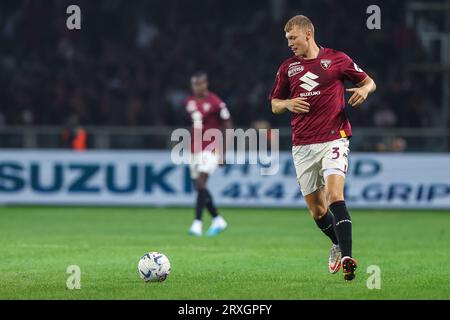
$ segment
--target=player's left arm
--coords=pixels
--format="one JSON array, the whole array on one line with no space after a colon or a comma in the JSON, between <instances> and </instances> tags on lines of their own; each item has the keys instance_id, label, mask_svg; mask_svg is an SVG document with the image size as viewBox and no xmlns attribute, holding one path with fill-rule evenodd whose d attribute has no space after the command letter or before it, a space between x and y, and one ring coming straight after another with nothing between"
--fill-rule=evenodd
<instances>
[{"instance_id":1,"label":"player's left arm","mask_svg":"<svg viewBox=\"0 0 450 320\"><path fill-rule=\"evenodd\" d=\"M355 107L360 105L366 100L368 96L376 90L376 85L373 79L369 76L368 75L365 79L357 84L358 88L350 88L345 90L348 92L353 92L353 93L348 102L351 106Z\"/></svg>"},{"instance_id":2,"label":"player's left arm","mask_svg":"<svg viewBox=\"0 0 450 320\"><path fill-rule=\"evenodd\" d=\"M222 123L222 132L224 139L224 144L222 150L219 151L219 165L221 166L225 165L225 157L226 151L230 149L231 140L227 138L226 130L229 129L233 129L233 122L228 109L225 104L225 103L222 102L220 106L220 113L219 115L221 119Z\"/></svg>"}]
</instances>

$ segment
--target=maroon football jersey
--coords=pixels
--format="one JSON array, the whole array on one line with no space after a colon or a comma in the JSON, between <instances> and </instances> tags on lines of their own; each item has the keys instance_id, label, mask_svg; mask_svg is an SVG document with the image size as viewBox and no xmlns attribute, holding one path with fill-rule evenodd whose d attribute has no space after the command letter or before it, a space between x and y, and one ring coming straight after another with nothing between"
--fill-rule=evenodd
<instances>
[{"instance_id":1,"label":"maroon football jersey","mask_svg":"<svg viewBox=\"0 0 450 320\"><path fill-rule=\"evenodd\" d=\"M211 92L209 92L207 96L203 98L198 98L194 96L189 96L186 100L186 109L190 116L192 123L191 146L191 151L194 153L202 151L208 146L209 151L212 145L216 146L216 141L203 140L203 135L207 129L222 129L223 121L230 119L230 114L225 104L218 96ZM197 136L201 139L198 141L194 141L194 136Z\"/></svg>"},{"instance_id":2,"label":"maroon football jersey","mask_svg":"<svg viewBox=\"0 0 450 320\"><path fill-rule=\"evenodd\" d=\"M310 105L309 113L292 114L291 124L292 128L292 140L294 146L321 143L338 139L342 137L348 137L352 136L351 127L344 110L345 106L344 93L344 80L350 80L354 85L364 80L368 75L344 53L336 50L321 47L317 59L305 59L301 57L294 56L284 61L279 68L269 99L290 99L303 96Z\"/></svg>"}]
</instances>

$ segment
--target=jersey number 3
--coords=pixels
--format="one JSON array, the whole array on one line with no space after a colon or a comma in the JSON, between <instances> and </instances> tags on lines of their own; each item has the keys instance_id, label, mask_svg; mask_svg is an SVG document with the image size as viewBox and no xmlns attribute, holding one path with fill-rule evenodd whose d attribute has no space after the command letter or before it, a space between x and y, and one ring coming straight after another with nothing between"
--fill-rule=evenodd
<instances>
[{"instance_id":1,"label":"jersey number 3","mask_svg":"<svg viewBox=\"0 0 450 320\"><path fill-rule=\"evenodd\" d=\"M339 147L333 147L332 150L333 155L334 155L332 159L335 160L333 159L338 159L340 156Z\"/></svg>"}]
</instances>

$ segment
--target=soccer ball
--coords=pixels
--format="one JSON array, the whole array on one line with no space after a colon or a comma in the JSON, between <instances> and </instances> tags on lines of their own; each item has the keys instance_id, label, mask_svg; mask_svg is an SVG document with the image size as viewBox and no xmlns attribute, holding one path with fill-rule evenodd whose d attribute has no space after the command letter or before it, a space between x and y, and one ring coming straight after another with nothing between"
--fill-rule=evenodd
<instances>
[{"instance_id":1,"label":"soccer ball","mask_svg":"<svg viewBox=\"0 0 450 320\"><path fill-rule=\"evenodd\" d=\"M151 252L142 256L138 264L138 271L140 276L143 281L148 282L160 282L164 281L171 272L171 268L170 263L168 259L164 254L157 252Z\"/></svg>"}]
</instances>

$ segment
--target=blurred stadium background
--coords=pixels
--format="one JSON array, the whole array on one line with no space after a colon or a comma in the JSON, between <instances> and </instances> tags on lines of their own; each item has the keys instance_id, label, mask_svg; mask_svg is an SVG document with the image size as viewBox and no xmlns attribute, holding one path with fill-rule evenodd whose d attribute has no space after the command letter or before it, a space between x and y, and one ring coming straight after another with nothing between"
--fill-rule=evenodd
<instances>
[{"instance_id":1,"label":"blurred stadium background","mask_svg":"<svg viewBox=\"0 0 450 320\"><path fill-rule=\"evenodd\" d=\"M82 261L96 284L78 298L104 297L215 298L448 298L449 261L441 249L449 244L450 172L450 1L270 0L253 1L157 0L72 0L2 0L0 6L0 203L6 205L108 205L112 210L86 208L5 207L0 209L0 240L2 253L0 298L65 298L74 296L56 289L67 264ZM289 54L283 31L285 20L296 14L309 15L316 27L318 44L346 52L375 79L378 89L359 110L347 110L354 130L351 147L348 199L351 208L404 209L400 212L354 210L356 252L363 262L361 268L373 262L389 269L386 285L399 290L386 290L380 295L370 295L361 281L358 291L336 294L337 283L329 287L328 276L309 270L297 270L299 253L306 252L317 264L323 256L306 237L325 242L314 228L303 207L290 158L291 135L289 115L273 116L267 98L278 66ZM261 177L255 167L229 166L219 169L209 182L218 204L238 207L222 211L232 224L219 243L186 241L186 231L191 219L194 196L187 169L170 163L171 131L190 125L182 103L189 93L189 76L199 69L210 74L210 87L227 102L236 128L280 128L281 168L278 176ZM168 287L152 293L135 289L135 258L151 248L167 253L179 270ZM81 7L83 28L73 31L66 29L66 8L73 3ZM366 28L367 6L374 4L381 8L381 31ZM93 270L124 275L125 281L112 284ZM23 265L34 266L33 285L25 282ZM230 258L242 263L233 274L222 269ZM255 267L267 265L280 269L283 279ZM277 266L265 259L263 253L282 255ZM294 207L290 210L250 210L243 207L268 207ZM419 251L422 257L433 260L433 266L415 259ZM190 260L199 248L205 253L199 261ZM206 260L209 264L200 276L196 272ZM80 241L85 247L74 248L73 241ZM218 271L226 281L215 282ZM314 272L320 286L310 281ZM158 208L177 205L188 209ZM132 211L128 206L146 206ZM34 257L30 262L22 251Z\"/></svg>"},{"instance_id":2,"label":"blurred stadium background","mask_svg":"<svg viewBox=\"0 0 450 320\"><path fill-rule=\"evenodd\" d=\"M176 128L190 126L183 102L189 92L189 76L198 69L210 74L211 88L227 102L237 128L280 128L280 149L288 152L291 145L289 115L273 116L267 99L278 65L290 54L283 33L283 25L287 18L299 12L309 16L317 26L318 43L346 52L371 74L379 85L377 91L362 108L347 111L355 131L351 146L352 152L449 154L450 148L450 74L450 16L449 1L382 1L379 5L381 13L381 30L369 30L366 26L368 1L346 1L344 6L335 1L300 1L278 0L254 1L120 1L77 1L82 13L82 30L69 30L65 27L67 6L74 3L67 1L23 1L2 1L0 17L0 34L2 46L0 57L0 148L11 150L135 150L148 151L147 156L159 157L151 150L167 150L171 147L170 134ZM447 183L437 191L446 196L450 191ZM425 171L431 171L432 163L422 163ZM396 181L393 169L389 173L391 181ZM406 171L412 168L401 166Z\"/></svg>"},{"instance_id":3,"label":"blurred stadium background","mask_svg":"<svg viewBox=\"0 0 450 320\"><path fill-rule=\"evenodd\" d=\"M317 26L319 43L346 52L357 60L380 84L377 94L359 111L349 112L355 131L352 147L353 151L392 151L449 152L449 142L449 24L448 1L383 1L379 3L382 14L382 30L367 30L366 25L368 1L345 1L345 5L332 1L300 1L278 0L252 1L141 1L44 1L1 1L0 34L2 44L0 71L0 148L58 148L71 146L69 135L63 133L75 126L85 127L87 134L87 149L163 149L169 146L168 138L173 128L189 124L184 117L183 100L189 92L189 76L199 68L210 74L212 88L227 101L237 126L245 128L255 126L262 121L273 127L280 127L284 138L290 136L288 115L281 117L272 116L267 98L279 63L290 54L283 37L283 26L286 19L293 14L300 12L311 17ZM75 2L82 8L82 31L69 31L65 26L65 8ZM282 139L282 148L289 149L290 139Z\"/></svg>"}]
</instances>

